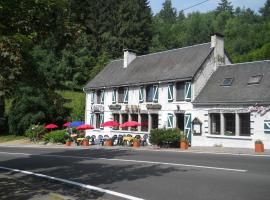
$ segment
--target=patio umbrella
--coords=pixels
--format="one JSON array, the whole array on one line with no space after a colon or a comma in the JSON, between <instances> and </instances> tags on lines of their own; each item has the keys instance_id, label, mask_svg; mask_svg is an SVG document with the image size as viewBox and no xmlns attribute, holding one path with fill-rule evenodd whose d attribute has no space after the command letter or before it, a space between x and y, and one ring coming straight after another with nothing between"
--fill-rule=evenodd
<instances>
[{"instance_id":1,"label":"patio umbrella","mask_svg":"<svg viewBox=\"0 0 270 200\"><path fill-rule=\"evenodd\" d=\"M136 121L128 121L120 125L121 128L126 127L134 127L141 126L141 123L140 123Z\"/></svg>"},{"instance_id":2,"label":"patio umbrella","mask_svg":"<svg viewBox=\"0 0 270 200\"><path fill-rule=\"evenodd\" d=\"M84 124L84 122L82 121L75 121L70 123L70 127L76 127Z\"/></svg>"},{"instance_id":3,"label":"patio umbrella","mask_svg":"<svg viewBox=\"0 0 270 200\"><path fill-rule=\"evenodd\" d=\"M66 122L66 123L62 125L65 127L69 127L71 123L72 122Z\"/></svg>"},{"instance_id":4,"label":"patio umbrella","mask_svg":"<svg viewBox=\"0 0 270 200\"><path fill-rule=\"evenodd\" d=\"M47 129L53 129L58 128L58 126L54 124L49 124L44 127Z\"/></svg>"},{"instance_id":5,"label":"patio umbrella","mask_svg":"<svg viewBox=\"0 0 270 200\"><path fill-rule=\"evenodd\" d=\"M121 125L116 121L108 121L103 123L99 126L104 127L113 127Z\"/></svg>"},{"instance_id":6,"label":"patio umbrella","mask_svg":"<svg viewBox=\"0 0 270 200\"><path fill-rule=\"evenodd\" d=\"M84 124L79 126L75 129L78 130L83 130L94 129L94 127L88 124Z\"/></svg>"}]
</instances>

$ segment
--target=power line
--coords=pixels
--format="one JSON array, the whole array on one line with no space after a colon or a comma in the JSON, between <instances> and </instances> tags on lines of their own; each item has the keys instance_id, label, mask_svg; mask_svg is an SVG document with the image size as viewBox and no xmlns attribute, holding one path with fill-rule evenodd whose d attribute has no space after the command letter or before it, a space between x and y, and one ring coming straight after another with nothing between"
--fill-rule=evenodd
<instances>
[{"instance_id":1,"label":"power line","mask_svg":"<svg viewBox=\"0 0 270 200\"><path fill-rule=\"evenodd\" d=\"M186 8L181 10L180 12L184 11L197 6L207 2L211 0L205 0L203 1L198 3Z\"/></svg>"}]
</instances>

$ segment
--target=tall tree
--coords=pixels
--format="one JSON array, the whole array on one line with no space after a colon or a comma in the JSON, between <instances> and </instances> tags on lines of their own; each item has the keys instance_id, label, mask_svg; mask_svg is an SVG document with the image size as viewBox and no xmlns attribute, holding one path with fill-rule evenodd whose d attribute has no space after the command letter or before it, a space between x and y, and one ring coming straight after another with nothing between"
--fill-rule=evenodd
<instances>
[{"instance_id":1,"label":"tall tree","mask_svg":"<svg viewBox=\"0 0 270 200\"><path fill-rule=\"evenodd\" d=\"M270 17L270 0L267 0L264 5L264 7L262 7L259 11L262 15L264 19L269 19Z\"/></svg>"},{"instance_id":2,"label":"tall tree","mask_svg":"<svg viewBox=\"0 0 270 200\"><path fill-rule=\"evenodd\" d=\"M163 6L160 12L159 13L159 17L160 15L161 19L163 19L165 23L169 23L171 24L176 22L177 17L177 13L176 8L172 7L172 5L171 0L165 0L165 3L164 1Z\"/></svg>"},{"instance_id":3,"label":"tall tree","mask_svg":"<svg viewBox=\"0 0 270 200\"><path fill-rule=\"evenodd\" d=\"M233 14L233 6L232 6L230 1L226 0L222 0L218 3L218 7L216 9L216 13L218 14L222 12L227 12L231 14Z\"/></svg>"}]
</instances>

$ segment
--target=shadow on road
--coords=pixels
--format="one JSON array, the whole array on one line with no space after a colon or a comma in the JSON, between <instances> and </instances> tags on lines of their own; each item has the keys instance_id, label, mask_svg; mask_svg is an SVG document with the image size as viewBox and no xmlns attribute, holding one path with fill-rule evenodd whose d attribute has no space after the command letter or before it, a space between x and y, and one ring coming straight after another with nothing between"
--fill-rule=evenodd
<instances>
[{"instance_id":1,"label":"shadow on road","mask_svg":"<svg viewBox=\"0 0 270 200\"><path fill-rule=\"evenodd\" d=\"M99 149L94 151L84 150L71 150L58 152L39 155L32 155L27 157L10 159L6 161L0 162L0 166L30 171L56 177L74 181L99 187L112 190L118 190L113 187L113 183L125 181L133 181L139 179L144 179L153 176L160 176L173 171L178 171L184 173L189 170L172 167L167 167L151 164L132 164L123 162L91 159L92 158L112 158L122 156L127 156L132 154L132 151L111 149ZM49 180L39 180L42 178L34 178L30 176L15 177L20 182L25 181L32 184L31 191L24 191L23 187L16 187L16 185L9 185L9 180L5 179L1 179L0 186L0 197L11 197L15 194L16 199L27 199L35 194L32 190L38 191L42 188L44 193L49 190L61 191L70 193L78 199L81 198L79 187L71 187L58 182L51 183ZM92 192L81 193L85 195L83 199L97 199L103 196L104 194L91 191ZM71 157L59 157L55 155L68 156L73 156ZM27 193L28 197L24 198Z\"/></svg>"}]
</instances>

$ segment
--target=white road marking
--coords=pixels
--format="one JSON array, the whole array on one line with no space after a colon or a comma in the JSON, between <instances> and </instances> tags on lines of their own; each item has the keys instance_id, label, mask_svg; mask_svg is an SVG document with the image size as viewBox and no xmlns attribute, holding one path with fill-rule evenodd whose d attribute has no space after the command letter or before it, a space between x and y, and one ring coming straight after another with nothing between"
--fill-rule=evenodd
<instances>
[{"instance_id":1,"label":"white road marking","mask_svg":"<svg viewBox=\"0 0 270 200\"><path fill-rule=\"evenodd\" d=\"M227 171L243 172L247 172L249 170L241 169L225 168L209 166L198 165L194 165L181 163L173 163L161 162L151 161L137 160L123 159L105 158L93 158L78 156L74 156L56 155L42 155L30 154L26 154L29 155L44 156L48 157L52 157L71 158L79 159L98 160L119 161L123 162L142 163L150 164L165 165L174 166L189 167L198 168L211 169ZM0 152L1 153L9 154L8 152ZM12 153L10 154L15 154L16 153ZM23 153L19 153L17 154L21 154Z\"/></svg>"},{"instance_id":2,"label":"white road marking","mask_svg":"<svg viewBox=\"0 0 270 200\"><path fill-rule=\"evenodd\" d=\"M172 150L153 149L145 149L141 148L141 149L139 148L135 149L135 148L131 150L138 151L142 151L159 152L168 152L179 153L183 153L200 154L205 154L222 155L228 155L239 156L243 156L260 157L270 157L270 155L262 154L252 154L238 153L234 153L218 152L202 151L196 151L190 150L186 151Z\"/></svg>"},{"instance_id":3,"label":"white road marking","mask_svg":"<svg viewBox=\"0 0 270 200\"><path fill-rule=\"evenodd\" d=\"M144 199L140 198L125 194L109 190L105 189L90 185L84 184L77 182L64 179L50 176L38 173L36 173L29 171L22 170L10 168L0 166L0 169L17 172L29 175L31 175L47 179L61 182L73 185L79 186L79 187L91 190L94 190L99 192L106 193L111 195L116 196L127 199L132 200L142 200Z\"/></svg>"}]
</instances>

